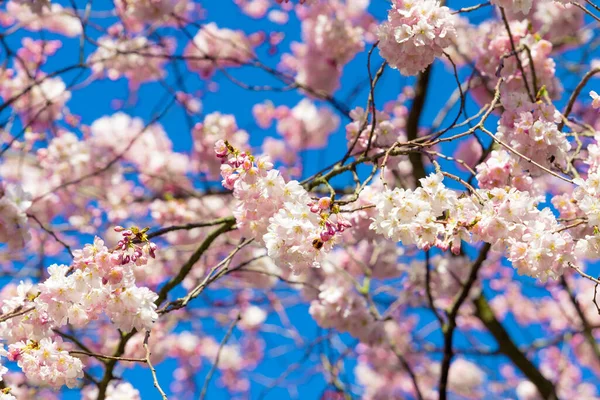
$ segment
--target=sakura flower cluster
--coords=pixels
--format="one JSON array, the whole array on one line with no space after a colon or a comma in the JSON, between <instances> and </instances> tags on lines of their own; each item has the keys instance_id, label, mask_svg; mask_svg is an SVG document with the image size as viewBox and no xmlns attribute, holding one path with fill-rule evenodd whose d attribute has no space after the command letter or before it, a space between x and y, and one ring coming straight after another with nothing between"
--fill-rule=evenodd
<instances>
[{"instance_id":1,"label":"sakura flower cluster","mask_svg":"<svg viewBox=\"0 0 600 400\"><path fill-rule=\"evenodd\" d=\"M410 0L394 0L386 21L378 29L379 49L382 56L393 68L398 69L404 75L415 75L422 71L438 57L442 56L444 48L450 45L455 38L455 31L448 7L441 6L438 0L432 0L414 1Z\"/></svg>"},{"instance_id":2,"label":"sakura flower cluster","mask_svg":"<svg viewBox=\"0 0 600 400\"><path fill-rule=\"evenodd\" d=\"M216 112L206 115L203 121L195 125L192 131L194 142L194 149L193 158L196 163L196 170L207 175L208 177L213 178L219 177L221 169L221 163L219 159L215 159L214 154L214 146L217 141L221 140L226 141L239 150L244 151L249 149L249 134L244 130L238 127L235 117L229 114L223 114L219 112Z\"/></svg>"},{"instance_id":3,"label":"sakura flower cluster","mask_svg":"<svg viewBox=\"0 0 600 400\"><path fill-rule=\"evenodd\" d=\"M223 186L233 190L238 203L234 211L238 227L245 236L256 238L267 247L269 256L278 264L288 266L298 275L310 267L319 267L324 252L330 249L338 232L342 232L351 225L339 213L332 209L331 200L327 198L314 202L303 187L296 181L290 181L286 183L270 161L264 157L256 159L248 153L236 150L227 142L220 140L215 144L215 152L223 161L221 168Z\"/></svg>"},{"instance_id":4,"label":"sakura flower cluster","mask_svg":"<svg viewBox=\"0 0 600 400\"><path fill-rule=\"evenodd\" d=\"M116 230L123 235L115 250L109 250L101 239L95 238L94 243L74 252L74 259L71 267L55 264L48 268L49 277L38 285L22 282L18 287L15 296L2 302L2 314L16 313L15 317L0 322L0 334L9 344L9 357L17 361L29 379L49 383L57 388L63 385L73 387L82 375L82 364L80 360L72 357L63 349L61 340L52 331L67 324L80 328L99 318L104 314L108 316L116 327L126 332L136 329L140 331L149 330L158 317L155 302L158 296L147 288L136 286L132 270L133 265L144 266L155 254L156 246L145 239L145 231L134 228L127 230L117 226Z\"/></svg>"},{"instance_id":5,"label":"sakura flower cluster","mask_svg":"<svg viewBox=\"0 0 600 400\"><path fill-rule=\"evenodd\" d=\"M116 0L115 7L127 25L136 30L141 30L144 24L148 24L152 23L166 25L176 23L177 17L181 18L186 17L191 7L187 0Z\"/></svg>"},{"instance_id":6,"label":"sakura flower cluster","mask_svg":"<svg viewBox=\"0 0 600 400\"><path fill-rule=\"evenodd\" d=\"M328 137L337 130L340 121L338 116L328 109L324 107L317 107L310 99L304 99L291 109L285 106L281 106L276 108L271 104L258 104L253 108L253 112L257 120L263 128L269 127L274 119L278 119L277 126L277 130L283 137L287 146L294 150L298 150L320 148L326 146Z\"/></svg>"},{"instance_id":7,"label":"sakura flower cluster","mask_svg":"<svg viewBox=\"0 0 600 400\"><path fill-rule=\"evenodd\" d=\"M282 66L296 73L296 82L318 92L331 94L338 88L343 66L364 48L364 34L373 23L372 17L366 12L366 3L362 2L358 4L336 0L328 2L319 2L310 7L299 9L299 16L302 21L302 43L294 42L291 47L292 54L287 54L282 57Z\"/></svg>"},{"instance_id":8,"label":"sakura flower cluster","mask_svg":"<svg viewBox=\"0 0 600 400\"><path fill-rule=\"evenodd\" d=\"M578 178L576 182L578 186L573 193L571 201L568 204L572 205L573 210L572 214L576 217L585 217L589 226L593 228L593 232L585 232L584 237L578 241L577 246L578 253L592 259L597 259L600 255L600 237L598 229L600 225L600 174L597 169L591 170L586 179Z\"/></svg>"},{"instance_id":9,"label":"sakura flower cluster","mask_svg":"<svg viewBox=\"0 0 600 400\"><path fill-rule=\"evenodd\" d=\"M75 14L72 9L65 8L57 3L44 0L26 1L16 1L12 0L6 3L7 14L4 17L8 23L22 26L24 29L37 32L38 31L45 30L69 37L76 37L82 33L82 26L79 19Z\"/></svg>"},{"instance_id":10,"label":"sakura flower cluster","mask_svg":"<svg viewBox=\"0 0 600 400\"><path fill-rule=\"evenodd\" d=\"M309 313L323 329L334 329L341 332L347 332L364 343L377 343L382 341L384 336L383 323L376 320L375 316L370 312L369 307L364 297L359 294L352 283L346 276L341 274L331 264L324 264L325 279L319 287L319 295L311 302Z\"/></svg>"},{"instance_id":11,"label":"sakura flower cluster","mask_svg":"<svg viewBox=\"0 0 600 400\"><path fill-rule=\"evenodd\" d=\"M590 30L586 29L584 20L585 12L574 4L567 2L559 1L535 0L529 14L535 32L539 34L545 39L553 43L570 42L572 46L584 42L589 39Z\"/></svg>"},{"instance_id":12,"label":"sakura flower cluster","mask_svg":"<svg viewBox=\"0 0 600 400\"><path fill-rule=\"evenodd\" d=\"M401 101L387 103L392 112L376 111L374 120L376 120L375 127L369 120L369 113L359 106L350 112L350 116L353 121L346 125L346 137L348 141L348 147L354 146L354 151L365 151L371 142L371 148L376 147L385 147L394 144L395 142L404 140L406 136L404 129L407 110L403 103L403 96L400 96Z\"/></svg>"},{"instance_id":13,"label":"sakura flower cluster","mask_svg":"<svg viewBox=\"0 0 600 400\"><path fill-rule=\"evenodd\" d=\"M83 364L80 359L70 355L64 346L62 339L58 337L54 340L46 337L38 341L31 340L21 341L9 345L8 350L8 358L12 361L17 361L18 366L21 368L31 383L39 385L44 384L59 388L65 385L70 388L74 388L78 385L79 379L83 378Z\"/></svg>"},{"instance_id":14,"label":"sakura flower cluster","mask_svg":"<svg viewBox=\"0 0 600 400\"><path fill-rule=\"evenodd\" d=\"M425 249L435 246L445 250L449 248L455 253L459 252L462 240L481 240L491 244L493 249L500 251L506 249L507 257L519 273L543 279L560 277L570 261L575 262L575 242L569 232L563 229L549 208L539 210L537 206L538 202L526 192L521 192L515 189L495 188L488 191L480 190L468 197L458 197L457 193L444 187L441 174L433 174L421 181L423 186L413 190L398 189L385 190L375 198L377 214L371 225L372 229L388 238Z\"/></svg>"},{"instance_id":15,"label":"sakura flower cluster","mask_svg":"<svg viewBox=\"0 0 600 400\"><path fill-rule=\"evenodd\" d=\"M518 107L513 112L518 115L511 124L509 113L505 113L499 125L496 137L501 141L508 144L516 151L541 165L550 167L554 165L566 166L568 151L572 148L564 133L559 130L557 124L561 121L560 114L552 105L546 105L538 101L532 111L520 111ZM540 174L539 168L536 172L534 167L532 174ZM518 158L519 162L524 162L522 158Z\"/></svg>"},{"instance_id":16,"label":"sakura flower cluster","mask_svg":"<svg viewBox=\"0 0 600 400\"><path fill-rule=\"evenodd\" d=\"M120 157L136 166L141 172L140 179L147 185L157 190L174 190L178 187L187 187L188 183L185 175L188 170L188 157L184 154L173 151L173 144L161 124L157 123L146 125L141 118L134 118L122 112L118 112L110 116L104 116L94 121L90 127L91 139L84 142L93 150L94 158L99 158L103 156Z\"/></svg>"},{"instance_id":17,"label":"sakura flower cluster","mask_svg":"<svg viewBox=\"0 0 600 400\"><path fill-rule=\"evenodd\" d=\"M0 243L6 244L11 251L15 251L23 248L30 238L28 219L26 213L27 209L31 206L31 197L20 186L9 184L3 184L0 180Z\"/></svg>"},{"instance_id":18,"label":"sakura flower cluster","mask_svg":"<svg viewBox=\"0 0 600 400\"><path fill-rule=\"evenodd\" d=\"M470 46L471 52L470 56L476 59L476 67L486 78L488 88L492 93L499 78L503 78L504 82L501 87L502 102L509 112L507 116L514 115L510 112L525 106L533 107L539 91L543 86L550 98L557 98L562 91L562 85L555 75L557 65L551 55L553 48L552 43L531 32L527 20L509 22L511 37L508 36L506 28L501 21L493 21L482 23L472 35L474 36L474 45ZM483 88L476 91L475 96L482 102L488 102L489 95ZM512 43L517 48L522 49L526 46L528 51L518 51L518 59L514 56L506 56L512 52Z\"/></svg>"},{"instance_id":19,"label":"sakura flower cluster","mask_svg":"<svg viewBox=\"0 0 600 400\"><path fill-rule=\"evenodd\" d=\"M436 246L448 248L447 227L437 220L448 210L457 207L458 197L456 193L448 189L442 184L443 177L439 172L421 180L423 186L414 190L408 190L397 188L393 190L387 189L377 194L374 199L377 210L377 215L371 224L370 228L390 239L401 242L406 245L416 245L420 248L427 249ZM453 246L453 251L457 251L460 247L460 238L456 238L456 242L450 237Z\"/></svg>"},{"instance_id":20,"label":"sakura flower cluster","mask_svg":"<svg viewBox=\"0 0 600 400\"><path fill-rule=\"evenodd\" d=\"M507 258L519 273L535 277L544 281L550 278L555 279L563 274L569 263L577 260L575 253L575 242L568 230L563 229L550 209L546 208L539 210L537 206L537 201L526 192L521 192L513 188L509 190L497 188L489 191L485 195L489 200L485 202L483 207L472 230L476 238L492 244L492 248L500 251L506 249Z\"/></svg>"},{"instance_id":21,"label":"sakura flower cluster","mask_svg":"<svg viewBox=\"0 0 600 400\"><path fill-rule=\"evenodd\" d=\"M236 31L225 28L219 28L214 22L203 25L191 42L186 46L184 54L190 70L199 73L202 78L209 78L220 68L240 66L250 61L254 57L253 45L252 41L241 31Z\"/></svg>"},{"instance_id":22,"label":"sakura flower cluster","mask_svg":"<svg viewBox=\"0 0 600 400\"><path fill-rule=\"evenodd\" d=\"M24 124L34 129L44 129L48 127L55 121L62 118L66 103L71 98L71 94L67 89L65 84L60 77L49 77L40 72L37 76L32 76L31 72L17 66L14 70L0 71L0 96L6 101L13 101L12 106L22 119Z\"/></svg>"},{"instance_id":23,"label":"sakura flower cluster","mask_svg":"<svg viewBox=\"0 0 600 400\"><path fill-rule=\"evenodd\" d=\"M514 187L521 191L526 191L533 195L540 195L543 191L527 172L525 166L521 163L519 159L504 149L493 150L485 162L479 164L476 168L477 173L476 177L480 188L486 189L510 187Z\"/></svg>"},{"instance_id":24,"label":"sakura flower cluster","mask_svg":"<svg viewBox=\"0 0 600 400\"><path fill-rule=\"evenodd\" d=\"M127 78L132 86L137 86L143 82L161 79L165 74L164 67L169 55L172 51L173 43L154 43L144 36L137 36L130 38L123 36L105 36L98 39L98 49L88 57L88 61L91 65L92 71L98 76L105 74L110 80L116 80L123 76Z\"/></svg>"},{"instance_id":25,"label":"sakura flower cluster","mask_svg":"<svg viewBox=\"0 0 600 400\"><path fill-rule=\"evenodd\" d=\"M491 3L500 7L508 9L514 12L519 12L524 14L528 14L531 9L533 4L533 0L492 0Z\"/></svg>"}]
</instances>

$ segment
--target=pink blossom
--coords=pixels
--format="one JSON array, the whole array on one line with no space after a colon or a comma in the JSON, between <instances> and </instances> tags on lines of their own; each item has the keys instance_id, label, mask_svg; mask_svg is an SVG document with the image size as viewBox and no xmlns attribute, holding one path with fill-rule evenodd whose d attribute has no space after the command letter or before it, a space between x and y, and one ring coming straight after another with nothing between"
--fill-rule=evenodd
<instances>
[{"instance_id":1,"label":"pink blossom","mask_svg":"<svg viewBox=\"0 0 600 400\"><path fill-rule=\"evenodd\" d=\"M590 91L590 96L592 99L592 107L595 109L599 109L600 107L600 96L594 91Z\"/></svg>"},{"instance_id":2,"label":"pink blossom","mask_svg":"<svg viewBox=\"0 0 600 400\"><path fill-rule=\"evenodd\" d=\"M235 31L224 28L219 28L213 23L209 23L202 27L191 42L185 47L185 54L190 70L198 73L204 78L210 78L218 68L222 68L239 66L249 61L254 56L252 44L247 36L241 31Z\"/></svg>"},{"instance_id":3,"label":"pink blossom","mask_svg":"<svg viewBox=\"0 0 600 400\"><path fill-rule=\"evenodd\" d=\"M388 21L383 23L378 29L379 49L382 56L392 68L399 69L403 75L415 75L432 63L436 57L441 57L444 48L450 45L455 37L453 22L447 7L441 7L438 1L428 0L418 2L395 0L388 14Z\"/></svg>"},{"instance_id":4,"label":"pink blossom","mask_svg":"<svg viewBox=\"0 0 600 400\"><path fill-rule=\"evenodd\" d=\"M483 151L482 147L476 139L472 137L466 141L462 142L458 147L454 155L455 158L464 161L467 166L472 168L476 167L478 162L482 155ZM464 170L465 168L459 163L458 167Z\"/></svg>"}]
</instances>

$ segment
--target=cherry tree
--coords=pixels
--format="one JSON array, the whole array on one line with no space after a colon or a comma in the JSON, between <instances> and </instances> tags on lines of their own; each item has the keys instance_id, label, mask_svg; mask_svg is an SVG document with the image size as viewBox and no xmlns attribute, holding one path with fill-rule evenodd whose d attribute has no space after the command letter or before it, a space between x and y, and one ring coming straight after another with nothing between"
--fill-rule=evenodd
<instances>
[{"instance_id":1,"label":"cherry tree","mask_svg":"<svg viewBox=\"0 0 600 400\"><path fill-rule=\"evenodd\" d=\"M600 306L598 302L600 231L600 77L600 7L591 0L493 0L489 2L424 0L245 0L196 2L192 0L6 0L0 10L0 274L0 399L262 399L600 399Z\"/></svg>"}]
</instances>

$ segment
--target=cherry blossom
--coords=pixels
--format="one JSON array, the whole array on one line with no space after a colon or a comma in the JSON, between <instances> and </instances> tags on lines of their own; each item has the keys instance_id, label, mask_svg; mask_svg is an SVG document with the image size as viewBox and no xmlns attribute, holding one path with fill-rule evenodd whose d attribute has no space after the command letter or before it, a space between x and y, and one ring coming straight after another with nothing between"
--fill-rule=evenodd
<instances>
[{"instance_id":1,"label":"cherry blossom","mask_svg":"<svg viewBox=\"0 0 600 400\"><path fill-rule=\"evenodd\" d=\"M392 3L392 8L388 13L388 21L380 26L378 32L380 52L392 68L398 68L403 75L415 75L433 62L435 58L442 56L444 48L450 45L455 36L455 30L447 7L441 6L437 0L429 0L418 2L399 0Z\"/></svg>"},{"instance_id":2,"label":"cherry blossom","mask_svg":"<svg viewBox=\"0 0 600 400\"><path fill-rule=\"evenodd\" d=\"M253 45L249 38L240 31L235 31L230 29L217 27L215 23L210 23L202 27L190 43L186 47L185 52L190 70L197 72L204 78L210 78L218 68L239 66L249 61L253 56Z\"/></svg>"},{"instance_id":3,"label":"cherry blossom","mask_svg":"<svg viewBox=\"0 0 600 400\"><path fill-rule=\"evenodd\" d=\"M600 108L600 96L594 91L590 91L590 96L592 99L592 106L595 110L596 109Z\"/></svg>"},{"instance_id":4,"label":"cherry blossom","mask_svg":"<svg viewBox=\"0 0 600 400\"><path fill-rule=\"evenodd\" d=\"M0 198L0 226L2 226L0 233L0 242L5 243L12 249L15 250L23 248L30 238L26 210L31 206L30 197L20 186L8 185L4 185L0 187L2 194Z\"/></svg>"}]
</instances>

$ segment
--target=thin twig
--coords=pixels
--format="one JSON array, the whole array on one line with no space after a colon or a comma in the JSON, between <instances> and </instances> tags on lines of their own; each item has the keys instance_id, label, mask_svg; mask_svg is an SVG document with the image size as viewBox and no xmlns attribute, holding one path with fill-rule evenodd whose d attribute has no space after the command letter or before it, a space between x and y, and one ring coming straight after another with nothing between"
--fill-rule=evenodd
<instances>
[{"instance_id":1,"label":"thin twig","mask_svg":"<svg viewBox=\"0 0 600 400\"><path fill-rule=\"evenodd\" d=\"M146 356L145 361L148 365L151 371L153 379L154 386L159 392L163 400L169 400L166 394L161 387L158 381L156 371L150 359L151 353L148 344L149 339L150 335L150 331L146 331L146 335L143 344L146 351Z\"/></svg>"},{"instance_id":2,"label":"thin twig","mask_svg":"<svg viewBox=\"0 0 600 400\"><path fill-rule=\"evenodd\" d=\"M207 392L209 383L217 368L222 350L226 344L230 337L234 329L237 324L241 319L241 314L242 313L238 312L237 316L230 326L226 334L222 340L216 355L214 363L205 380L200 395L199 400L204 400Z\"/></svg>"}]
</instances>

